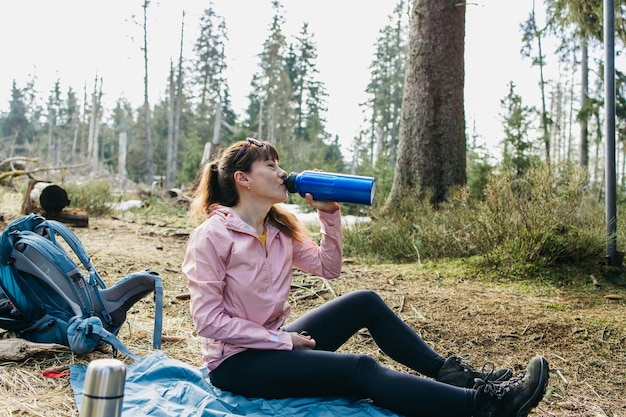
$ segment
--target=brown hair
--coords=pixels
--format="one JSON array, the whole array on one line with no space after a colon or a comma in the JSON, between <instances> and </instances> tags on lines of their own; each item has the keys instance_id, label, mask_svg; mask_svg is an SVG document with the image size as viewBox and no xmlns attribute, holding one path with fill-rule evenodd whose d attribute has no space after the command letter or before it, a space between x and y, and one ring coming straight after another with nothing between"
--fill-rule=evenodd
<instances>
[{"instance_id":1,"label":"brown hair","mask_svg":"<svg viewBox=\"0 0 626 417\"><path fill-rule=\"evenodd\" d=\"M268 142L262 141L263 146L256 146L246 141L239 141L226 148L214 159L205 163L199 170L194 195L190 207L190 214L197 217L205 217L219 205L234 207L239 201L239 194L235 184L234 175L236 171L250 172L253 163L259 160L274 160L279 161L279 156L275 147ZM306 228L299 222L295 216L275 204L267 214L266 222L274 226L289 237L302 241L308 234ZM246 150L237 156L243 145L247 145Z\"/></svg>"}]
</instances>

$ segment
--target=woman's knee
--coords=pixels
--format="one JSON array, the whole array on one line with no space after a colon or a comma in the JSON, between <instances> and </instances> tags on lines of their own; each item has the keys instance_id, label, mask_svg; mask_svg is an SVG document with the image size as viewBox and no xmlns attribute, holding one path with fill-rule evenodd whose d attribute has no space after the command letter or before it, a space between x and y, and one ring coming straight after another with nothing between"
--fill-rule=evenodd
<instances>
[{"instance_id":1,"label":"woman's knee","mask_svg":"<svg viewBox=\"0 0 626 417\"><path fill-rule=\"evenodd\" d=\"M350 374L348 383L352 386L356 388L356 393L363 395L371 395L372 384L376 385L376 381L380 381L383 375L383 366L376 361L373 357L363 354L357 354L354 359L354 363Z\"/></svg>"},{"instance_id":2,"label":"woman's knee","mask_svg":"<svg viewBox=\"0 0 626 417\"><path fill-rule=\"evenodd\" d=\"M354 370L353 374L358 381L363 381L364 378L371 377L381 366L374 358L368 355L364 354L356 354L354 360L353 370Z\"/></svg>"},{"instance_id":3,"label":"woman's knee","mask_svg":"<svg viewBox=\"0 0 626 417\"><path fill-rule=\"evenodd\" d=\"M362 304L366 306L370 306L376 304L384 304L384 302L378 293L372 290L358 290L348 294L349 296L353 297L358 300L360 304Z\"/></svg>"}]
</instances>

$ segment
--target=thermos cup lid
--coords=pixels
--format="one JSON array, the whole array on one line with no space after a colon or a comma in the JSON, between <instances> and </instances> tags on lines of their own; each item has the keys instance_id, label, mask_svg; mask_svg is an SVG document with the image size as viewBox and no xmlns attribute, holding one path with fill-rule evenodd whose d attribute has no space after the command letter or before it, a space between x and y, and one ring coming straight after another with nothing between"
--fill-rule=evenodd
<instances>
[{"instance_id":1,"label":"thermos cup lid","mask_svg":"<svg viewBox=\"0 0 626 417\"><path fill-rule=\"evenodd\" d=\"M114 359L99 359L91 362L88 366L85 379L83 394L87 396L104 399L109 398L118 398L123 396L126 371L126 365L121 361Z\"/></svg>"}]
</instances>

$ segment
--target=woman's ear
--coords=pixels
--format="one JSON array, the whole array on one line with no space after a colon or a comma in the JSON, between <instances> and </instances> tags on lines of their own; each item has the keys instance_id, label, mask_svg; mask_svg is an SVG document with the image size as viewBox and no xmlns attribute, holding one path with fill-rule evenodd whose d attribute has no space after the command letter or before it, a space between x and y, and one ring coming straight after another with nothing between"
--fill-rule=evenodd
<instances>
[{"instance_id":1,"label":"woman's ear","mask_svg":"<svg viewBox=\"0 0 626 417\"><path fill-rule=\"evenodd\" d=\"M249 180L245 173L241 171L237 171L234 173L234 177L235 183L243 187L248 188L249 186Z\"/></svg>"}]
</instances>

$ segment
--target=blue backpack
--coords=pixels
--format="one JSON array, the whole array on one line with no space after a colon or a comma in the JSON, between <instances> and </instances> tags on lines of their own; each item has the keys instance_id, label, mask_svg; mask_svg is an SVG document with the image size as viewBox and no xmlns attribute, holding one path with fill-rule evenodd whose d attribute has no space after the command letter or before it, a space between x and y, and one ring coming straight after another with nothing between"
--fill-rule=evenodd
<instances>
[{"instance_id":1,"label":"blue backpack","mask_svg":"<svg viewBox=\"0 0 626 417\"><path fill-rule=\"evenodd\" d=\"M156 350L161 348L163 290L161 277L155 271L147 270L130 274L111 287L107 288L77 236L65 224L30 213L10 223L0 236L0 327L30 341L42 343L56 343L66 345L76 354L90 353L100 342L106 342L133 360L138 359L116 336L120 328L126 320L127 311L139 300L154 291L155 303L153 346ZM65 247L69 247L88 275L88 280L84 275ZM64 246L58 238L63 238Z\"/></svg>"}]
</instances>

